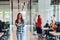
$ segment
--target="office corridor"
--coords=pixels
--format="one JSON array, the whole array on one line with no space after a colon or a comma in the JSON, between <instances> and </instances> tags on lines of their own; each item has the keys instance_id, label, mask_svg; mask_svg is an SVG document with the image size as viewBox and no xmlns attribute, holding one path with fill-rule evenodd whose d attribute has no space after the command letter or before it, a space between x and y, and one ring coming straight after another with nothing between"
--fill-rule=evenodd
<instances>
[{"instance_id":1,"label":"office corridor","mask_svg":"<svg viewBox=\"0 0 60 40\"><path fill-rule=\"evenodd\" d=\"M33 35L33 32L30 32L30 25L25 25L24 28L24 34L22 40L39 40L43 40L40 38L38 39L38 36L37 35ZM16 28L17 27L13 28L13 34L12 32L13 38L13 40L17 40L16 32ZM45 38L42 39L45 40Z\"/></svg>"},{"instance_id":2,"label":"office corridor","mask_svg":"<svg viewBox=\"0 0 60 40\"><path fill-rule=\"evenodd\" d=\"M60 1L56 0L0 0L0 40L17 40L17 28L20 30L18 27L16 27L15 22L20 25L17 26L22 27L21 26L20 24L24 25L22 39L23 40L54 40L52 39L56 40L60 40ZM39 38L38 39L37 32L36 33L37 29L36 27L40 27L40 29L43 29L41 31L39 30L37 31L40 31L40 32L43 31L41 35L43 35L42 38L43 39ZM39 22L40 18L41 16L42 21L41 19L41 23ZM19 34L19 39L21 39L20 36ZM22 14L20 16L17 14ZM38 17L39 15L40 17ZM36 34L34 34L35 32Z\"/></svg>"}]
</instances>

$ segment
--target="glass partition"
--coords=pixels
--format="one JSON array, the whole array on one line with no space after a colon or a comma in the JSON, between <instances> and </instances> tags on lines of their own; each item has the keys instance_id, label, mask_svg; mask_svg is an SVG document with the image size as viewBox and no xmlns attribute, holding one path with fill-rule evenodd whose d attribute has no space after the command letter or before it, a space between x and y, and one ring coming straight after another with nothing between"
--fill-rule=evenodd
<instances>
[{"instance_id":1,"label":"glass partition","mask_svg":"<svg viewBox=\"0 0 60 40\"><path fill-rule=\"evenodd\" d=\"M4 13L4 17L5 21L10 21L10 11L5 11Z\"/></svg>"},{"instance_id":2,"label":"glass partition","mask_svg":"<svg viewBox=\"0 0 60 40\"><path fill-rule=\"evenodd\" d=\"M0 20L3 20L3 13L4 12L0 11Z\"/></svg>"},{"instance_id":3,"label":"glass partition","mask_svg":"<svg viewBox=\"0 0 60 40\"><path fill-rule=\"evenodd\" d=\"M10 35L10 31L9 33L10 29L10 2L8 1L0 1L0 40L9 40Z\"/></svg>"},{"instance_id":4,"label":"glass partition","mask_svg":"<svg viewBox=\"0 0 60 40\"><path fill-rule=\"evenodd\" d=\"M52 28L51 25L52 21L55 22L53 23L60 22L59 20L60 20L59 16L60 17L59 13L60 15L60 6L58 5L60 5L58 0L37 0L39 1L35 0L32 0L31 5L31 22L33 26L33 32L35 37L36 37L35 34L37 35L38 34L37 31L36 26L38 28L35 23L36 22L36 17L37 19L38 15L40 15L42 19L42 27L41 29L42 29L42 31L43 37L44 35L44 31L46 30L43 29L42 28L44 28L45 28L46 23L48 23L50 26L50 28ZM56 25L58 24L54 24ZM38 21L38 18L37 20ZM40 22L38 22L38 23L39 23ZM38 24L37 23L37 25L38 25ZM57 26L57 27L58 27L59 26ZM47 34L46 33L46 35L47 35Z\"/></svg>"}]
</instances>

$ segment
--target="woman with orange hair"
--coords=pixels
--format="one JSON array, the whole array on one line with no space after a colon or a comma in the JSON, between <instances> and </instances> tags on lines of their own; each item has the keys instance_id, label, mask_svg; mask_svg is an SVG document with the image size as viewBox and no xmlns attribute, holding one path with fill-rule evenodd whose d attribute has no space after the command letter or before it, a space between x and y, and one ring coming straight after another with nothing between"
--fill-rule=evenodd
<instances>
[{"instance_id":1,"label":"woman with orange hair","mask_svg":"<svg viewBox=\"0 0 60 40\"><path fill-rule=\"evenodd\" d=\"M54 32L55 31L57 30L57 27L54 21L52 19L51 26Z\"/></svg>"},{"instance_id":2,"label":"woman with orange hair","mask_svg":"<svg viewBox=\"0 0 60 40\"><path fill-rule=\"evenodd\" d=\"M17 40L22 40L22 34L23 30L22 29L24 25L24 21L21 13L18 13L17 18L15 22L15 24L17 28Z\"/></svg>"}]
</instances>

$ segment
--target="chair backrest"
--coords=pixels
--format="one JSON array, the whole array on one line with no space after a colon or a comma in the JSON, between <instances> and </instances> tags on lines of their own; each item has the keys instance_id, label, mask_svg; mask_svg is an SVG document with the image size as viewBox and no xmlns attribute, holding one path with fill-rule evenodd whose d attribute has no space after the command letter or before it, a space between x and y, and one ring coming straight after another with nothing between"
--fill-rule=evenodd
<instances>
[{"instance_id":1,"label":"chair backrest","mask_svg":"<svg viewBox=\"0 0 60 40\"><path fill-rule=\"evenodd\" d=\"M0 32L2 29L2 22L0 20Z\"/></svg>"},{"instance_id":2,"label":"chair backrest","mask_svg":"<svg viewBox=\"0 0 60 40\"><path fill-rule=\"evenodd\" d=\"M0 28L3 29L4 29L5 25L5 22L0 22Z\"/></svg>"},{"instance_id":3,"label":"chair backrest","mask_svg":"<svg viewBox=\"0 0 60 40\"><path fill-rule=\"evenodd\" d=\"M50 28L50 26L47 22L44 27L46 27Z\"/></svg>"},{"instance_id":4,"label":"chair backrest","mask_svg":"<svg viewBox=\"0 0 60 40\"><path fill-rule=\"evenodd\" d=\"M60 22L56 22L57 28L57 32L60 32Z\"/></svg>"},{"instance_id":5,"label":"chair backrest","mask_svg":"<svg viewBox=\"0 0 60 40\"><path fill-rule=\"evenodd\" d=\"M60 26L58 29L57 27L57 32L60 32Z\"/></svg>"}]
</instances>

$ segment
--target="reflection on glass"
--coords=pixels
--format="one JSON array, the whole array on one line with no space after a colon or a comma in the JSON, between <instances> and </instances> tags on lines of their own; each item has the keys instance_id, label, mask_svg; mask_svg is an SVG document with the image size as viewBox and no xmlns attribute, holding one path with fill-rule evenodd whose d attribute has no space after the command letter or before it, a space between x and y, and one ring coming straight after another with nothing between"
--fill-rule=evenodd
<instances>
[{"instance_id":1,"label":"reflection on glass","mask_svg":"<svg viewBox=\"0 0 60 40\"><path fill-rule=\"evenodd\" d=\"M10 20L9 19L10 15L9 17L10 14L8 10L8 12L2 11L0 11L0 40L8 40L9 38L9 34L10 36L9 31L10 27L8 26L10 26L9 22Z\"/></svg>"},{"instance_id":2,"label":"reflection on glass","mask_svg":"<svg viewBox=\"0 0 60 40\"><path fill-rule=\"evenodd\" d=\"M4 19L6 20L4 21L9 21L10 19L10 12L9 11L5 11L5 15L4 13L5 17Z\"/></svg>"},{"instance_id":3,"label":"reflection on glass","mask_svg":"<svg viewBox=\"0 0 60 40\"><path fill-rule=\"evenodd\" d=\"M1 18L3 18L3 14L2 13L4 12L0 11L0 20L4 20Z\"/></svg>"}]
</instances>

